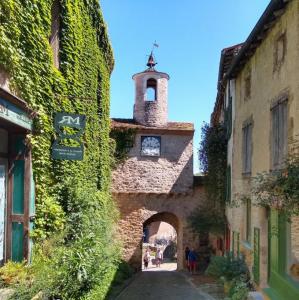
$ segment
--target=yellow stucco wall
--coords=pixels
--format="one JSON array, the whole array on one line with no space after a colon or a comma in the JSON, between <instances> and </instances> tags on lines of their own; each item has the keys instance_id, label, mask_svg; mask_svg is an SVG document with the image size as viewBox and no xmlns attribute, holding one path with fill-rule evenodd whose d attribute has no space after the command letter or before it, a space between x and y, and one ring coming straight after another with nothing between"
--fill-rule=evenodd
<instances>
[{"instance_id":1,"label":"yellow stucco wall","mask_svg":"<svg viewBox=\"0 0 299 300\"><path fill-rule=\"evenodd\" d=\"M247 63L238 75L235 81L235 118L233 123L232 172L232 199L236 200L242 195L249 193L250 177L242 175L242 126L243 122L252 117L253 121L252 142L252 171L251 176L255 176L258 172L269 171L271 166L270 148L271 124L271 104L283 93L288 92L288 138L291 139L297 137L299 141L299 1L294 0L288 5L285 13L281 16L257 49L255 53ZM261 250L261 286L265 286L267 281L267 266L268 248L267 219L266 210L252 206L252 226L251 243L244 243L246 231L246 212L245 207L241 205L240 207L227 209L227 214L232 231L240 232L241 250L246 253L249 264L251 265L252 257L252 248L253 228L258 226L261 230L260 244ZM278 36L284 32L286 33L286 55L279 71L274 71L274 60L275 42ZM245 99L244 79L251 68L251 98Z\"/></svg>"}]
</instances>

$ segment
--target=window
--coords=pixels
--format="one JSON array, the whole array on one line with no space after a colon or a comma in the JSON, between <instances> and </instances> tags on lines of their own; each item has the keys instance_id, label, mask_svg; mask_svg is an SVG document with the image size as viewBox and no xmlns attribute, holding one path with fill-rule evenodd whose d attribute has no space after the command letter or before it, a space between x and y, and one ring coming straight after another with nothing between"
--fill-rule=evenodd
<instances>
[{"instance_id":1,"label":"window","mask_svg":"<svg viewBox=\"0 0 299 300\"><path fill-rule=\"evenodd\" d=\"M233 97L229 96L228 103L228 105L225 112L225 117L226 129L227 137L229 140L232 132L232 98Z\"/></svg>"},{"instance_id":2,"label":"window","mask_svg":"<svg viewBox=\"0 0 299 300\"><path fill-rule=\"evenodd\" d=\"M49 38L49 42L51 46L53 52L53 56L54 66L59 69L59 58L60 38L60 13L61 9L60 4L58 0L55 0L52 5L51 12L51 34Z\"/></svg>"},{"instance_id":3,"label":"window","mask_svg":"<svg viewBox=\"0 0 299 300\"><path fill-rule=\"evenodd\" d=\"M250 121L246 123L245 124L242 130L243 132L243 143L242 156L243 174L250 174L251 172L252 149L252 122Z\"/></svg>"},{"instance_id":4,"label":"window","mask_svg":"<svg viewBox=\"0 0 299 300\"><path fill-rule=\"evenodd\" d=\"M146 101L155 101L157 98L157 81L154 79L152 78L147 80L146 95Z\"/></svg>"},{"instance_id":5,"label":"window","mask_svg":"<svg viewBox=\"0 0 299 300\"><path fill-rule=\"evenodd\" d=\"M247 199L246 202L246 241L249 243L251 243L251 199Z\"/></svg>"},{"instance_id":6,"label":"window","mask_svg":"<svg viewBox=\"0 0 299 300\"><path fill-rule=\"evenodd\" d=\"M286 34L285 32L281 34L280 34L276 40L275 39L274 48L274 66L273 71L279 71L279 68L280 70L282 64L283 64L286 52Z\"/></svg>"},{"instance_id":7,"label":"window","mask_svg":"<svg viewBox=\"0 0 299 300\"><path fill-rule=\"evenodd\" d=\"M286 99L278 102L271 110L272 122L272 147L271 151L272 159L272 166L274 169L283 167L286 158L287 152L287 103Z\"/></svg>"}]
</instances>

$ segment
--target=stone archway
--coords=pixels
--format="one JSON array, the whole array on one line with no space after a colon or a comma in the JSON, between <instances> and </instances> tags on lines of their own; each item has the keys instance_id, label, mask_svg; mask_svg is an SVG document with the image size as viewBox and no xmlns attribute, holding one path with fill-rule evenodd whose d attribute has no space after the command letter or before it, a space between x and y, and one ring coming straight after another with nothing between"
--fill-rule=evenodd
<instances>
[{"instance_id":1,"label":"stone archway","mask_svg":"<svg viewBox=\"0 0 299 300\"><path fill-rule=\"evenodd\" d=\"M181 268L182 263L183 263L180 258L182 257L183 245L182 246L183 241L182 232L182 227L181 222L177 216L173 213L169 212L162 211L164 212L159 212L155 214L154 214L148 218L143 222L143 227L146 227L151 224L157 222L164 222L169 224L175 229L177 238L177 266ZM140 257L141 261L142 257Z\"/></svg>"},{"instance_id":2,"label":"stone archway","mask_svg":"<svg viewBox=\"0 0 299 300\"><path fill-rule=\"evenodd\" d=\"M204 199L204 189L200 187L193 193L181 195L157 194L148 194L118 193L113 195L118 205L120 213L120 219L118 228L120 237L123 243L123 259L137 270L140 270L141 266L142 249L143 225L155 221L163 221L168 223L175 228L177 235L177 269L180 270L184 268L184 249L186 246L198 248L199 244L198 236L194 235L188 226L188 217L198 204L199 200Z\"/></svg>"}]
</instances>

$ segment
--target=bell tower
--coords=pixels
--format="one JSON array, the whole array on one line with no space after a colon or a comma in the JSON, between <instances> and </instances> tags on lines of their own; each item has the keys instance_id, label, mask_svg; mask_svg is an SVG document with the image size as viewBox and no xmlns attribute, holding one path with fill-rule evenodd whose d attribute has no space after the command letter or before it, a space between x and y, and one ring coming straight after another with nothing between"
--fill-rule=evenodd
<instances>
[{"instance_id":1,"label":"bell tower","mask_svg":"<svg viewBox=\"0 0 299 300\"><path fill-rule=\"evenodd\" d=\"M134 116L134 120L139 123L146 126L153 127L162 127L167 125L168 119L168 105L167 101L168 91L168 84L169 76L168 74L156 71L155 68L156 63L152 51L149 57L147 64L148 68L144 71L136 74L132 77L135 82L135 93Z\"/></svg>"}]
</instances>

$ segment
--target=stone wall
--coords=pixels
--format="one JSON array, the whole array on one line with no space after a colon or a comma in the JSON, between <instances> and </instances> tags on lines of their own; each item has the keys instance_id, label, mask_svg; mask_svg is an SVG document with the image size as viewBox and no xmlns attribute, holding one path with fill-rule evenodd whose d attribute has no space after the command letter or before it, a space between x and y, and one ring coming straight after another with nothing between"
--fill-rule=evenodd
<instances>
[{"instance_id":1,"label":"stone wall","mask_svg":"<svg viewBox=\"0 0 299 300\"><path fill-rule=\"evenodd\" d=\"M139 73L133 76L136 85L135 89L134 119L138 122L147 126L153 126L157 127L166 125L168 117L168 103L167 99L168 93L168 82L169 76L165 73L158 72L152 71L146 71L148 72ZM152 78L157 81L157 96L155 101L146 101L147 80Z\"/></svg>"},{"instance_id":2,"label":"stone wall","mask_svg":"<svg viewBox=\"0 0 299 300\"><path fill-rule=\"evenodd\" d=\"M124 249L123 258L137 269L141 268L142 243L143 225L149 222L154 222L161 221L166 222L173 226L176 230L177 234L178 252L178 269L182 269L184 261L184 250L186 246L193 247L198 250L199 245L197 236L188 229L187 218L196 207L205 201L205 193L203 187L196 187L193 191L187 194L152 194L114 193L113 195L118 205L120 211L119 234L123 242Z\"/></svg>"},{"instance_id":3,"label":"stone wall","mask_svg":"<svg viewBox=\"0 0 299 300\"><path fill-rule=\"evenodd\" d=\"M138 133L135 138L134 147L130 150L128 159L113 172L113 192L138 193L169 193L188 192L192 190L193 182L193 131L188 135L161 134L161 153L160 157L141 156L141 138L142 134ZM148 134L151 135L158 135L156 134Z\"/></svg>"}]
</instances>

